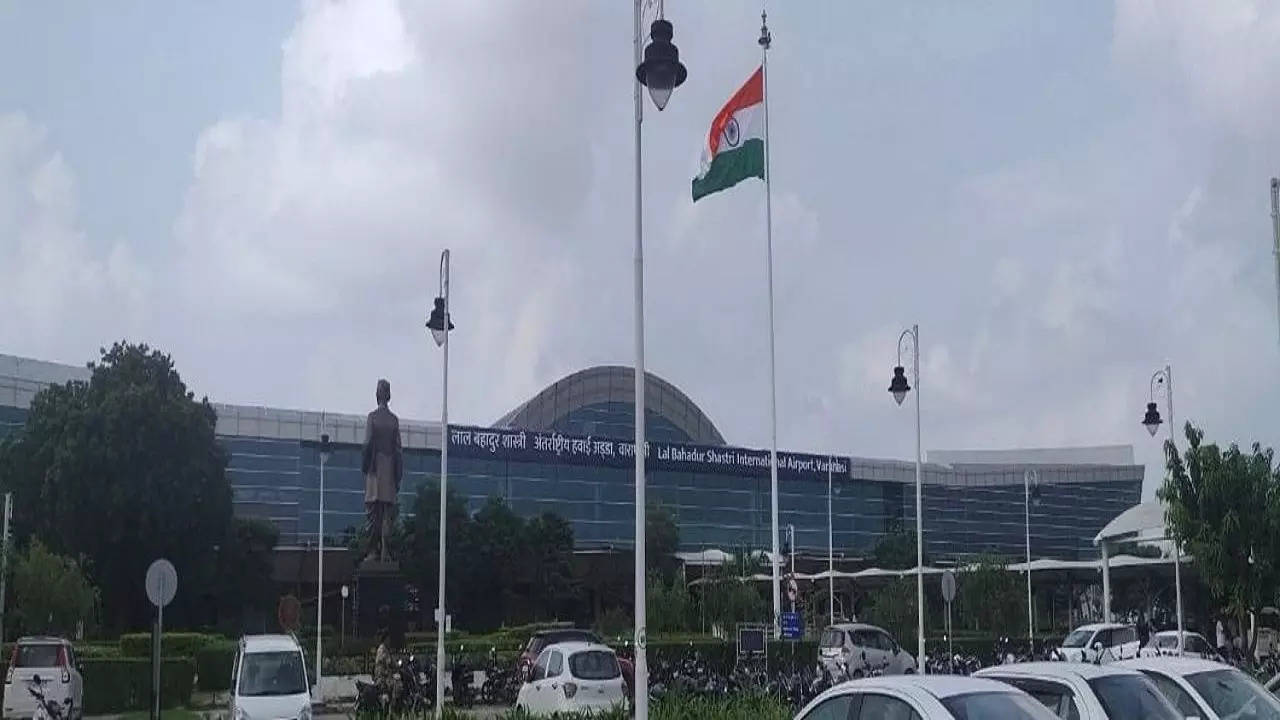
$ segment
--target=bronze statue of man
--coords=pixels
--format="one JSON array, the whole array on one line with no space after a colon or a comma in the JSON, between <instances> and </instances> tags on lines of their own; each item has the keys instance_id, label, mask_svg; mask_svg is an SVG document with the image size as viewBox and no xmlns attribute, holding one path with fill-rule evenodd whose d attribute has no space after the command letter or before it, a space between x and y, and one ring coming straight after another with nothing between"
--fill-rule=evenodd
<instances>
[{"instance_id":1,"label":"bronze statue of man","mask_svg":"<svg viewBox=\"0 0 1280 720\"><path fill-rule=\"evenodd\" d=\"M361 468L365 478L365 499L368 540L366 561L376 557L385 562L388 558L387 540L394 527L397 514L397 497L403 474L403 452L398 418L388 407L390 399L390 383L382 378L377 382L376 393L377 408L368 414Z\"/></svg>"}]
</instances>

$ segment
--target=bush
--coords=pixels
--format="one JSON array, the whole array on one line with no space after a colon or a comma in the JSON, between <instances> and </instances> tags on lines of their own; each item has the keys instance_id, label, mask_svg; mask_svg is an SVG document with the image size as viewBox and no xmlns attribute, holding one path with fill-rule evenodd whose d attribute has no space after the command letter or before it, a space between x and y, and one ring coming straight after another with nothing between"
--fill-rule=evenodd
<instances>
[{"instance_id":1,"label":"bush","mask_svg":"<svg viewBox=\"0 0 1280 720\"><path fill-rule=\"evenodd\" d=\"M119 713L134 710L146 710L150 706L152 686L151 664L148 660L131 658L83 660L85 715ZM168 708L189 705L194 684L195 664L190 658L163 659L161 671L161 698L163 707Z\"/></svg>"},{"instance_id":2,"label":"bush","mask_svg":"<svg viewBox=\"0 0 1280 720\"><path fill-rule=\"evenodd\" d=\"M212 692L229 690L233 665L238 648L238 643L226 641L208 644L196 651L194 658L198 686L201 691Z\"/></svg>"},{"instance_id":3,"label":"bush","mask_svg":"<svg viewBox=\"0 0 1280 720\"><path fill-rule=\"evenodd\" d=\"M162 639L162 654L167 657L193 657L199 649L211 643L223 640L222 636L184 632L165 632ZM151 633L131 633L121 635L118 642L121 656L127 658L149 658L151 653Z\"/></svg>"},{"instance_id":4,"label":"bush","mask_svg":"<svg viewBox=\"0 0 1280 720\"><path fill-rule=\"evenodd\" d=\"M692 697L670 696L657 700L652 707L651 716L655 720L789 720L791 713L790 707L777 698L764 695L731 695L714 697Z\"/></svg>"}]
</instances>

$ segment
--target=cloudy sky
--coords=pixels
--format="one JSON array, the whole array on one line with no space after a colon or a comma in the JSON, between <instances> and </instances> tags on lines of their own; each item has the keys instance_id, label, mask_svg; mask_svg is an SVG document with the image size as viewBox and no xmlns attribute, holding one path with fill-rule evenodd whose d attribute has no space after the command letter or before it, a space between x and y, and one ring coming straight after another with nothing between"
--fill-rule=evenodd
<instances>
[{"instance_id":1,"label":"cloudy sky","mask_svg":"<svg viewBox=\"0 0 1280 720\"><path fill-rule=\"evenodd\" d=\"M369 409L376 377L390 377L402 416L438 417L441 357L421 326L437 291L439 251L453 252L452 419L487 424L558 376L596 363L632 363L632 19L630 2L350 2L88 3L53 1L0 4L0 352L80 364L116 338L145 341L171 352L192 388L218 401L353 412ZM988 2L773 3L770 74L780 442L785 448L904 459L914 455L913 417L886 393L901 328L921 324L925 448L982 448L1133 443L1140 462L1157 462L1159 449L1139 424L1153 369L1173 364L1177 418L1203 424L1211 438L1280 446L1280 363L1267 179L1280 171L1280 4L1267 1ZM646 107L644 145L648 367L692 395L734 444L767 446L769 436L764 186L755 180L692 205L688 188L711 117L758 63L759 2L670 0L665 9L690 76L661 115Z\"/></svg>"}]
</instances>

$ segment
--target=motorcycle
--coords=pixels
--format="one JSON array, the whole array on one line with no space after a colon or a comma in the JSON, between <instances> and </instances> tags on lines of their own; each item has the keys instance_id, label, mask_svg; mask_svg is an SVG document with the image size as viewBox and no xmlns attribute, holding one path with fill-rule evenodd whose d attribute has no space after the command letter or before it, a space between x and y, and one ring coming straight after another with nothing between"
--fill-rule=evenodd
<instances>
[{"instance_id":1,"label":"motorcycle","mask_svg":"<svg viewBox=\"0 0 1280 720\"><path fill-rule=\"evenodd\" d=\"M36 699L36 706L32 720L62 720L70 715L72 700L68 698L61 704L46 698L42 686L42 681L39 675L35 675L28 685L28 692Z\"/></svg>"}]
</instances>

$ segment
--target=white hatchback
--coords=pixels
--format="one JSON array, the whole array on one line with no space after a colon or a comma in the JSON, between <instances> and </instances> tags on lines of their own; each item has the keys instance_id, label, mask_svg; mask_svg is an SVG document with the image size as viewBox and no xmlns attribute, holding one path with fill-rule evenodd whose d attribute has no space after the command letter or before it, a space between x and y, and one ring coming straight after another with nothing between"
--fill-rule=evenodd
<instances>
[{"instance_id":1,"label":"white hatchback","mask_svg":"<svg viewBox=\"0 0 1280 720\"><path fill-rule=\"evenodd\" d=\"M1140 643L1135 626L1110 623L1097 623L1080 626L1067 635L1060 647L1054 650L1055 659L1071 662L1109 662L1137 657L1140 649Z\"/></svg>"},{"instance_id":2,"label":"white hatchback","mask_svg":"<svg viewBox=\"0 0 1280 720\"><path fill-rule=\"evenodd\" d=\"M1204 720L1280 720L1280 701L1246 674L1231 666L1207 660L1170 657L1159 657L1127 661L1119 664L1146 674L1173 703L1184 717L1195 717Z\"/></svg>"},{"instance_id":3,"label":"white hatchback","mask_svg":"<svg viewBox=\"0 0 1280 720\"><path fill-rule=\"evenodd\" d=\"M291 635L257 635L242 637L233 666L229 709L231 720L311 720L311 701L304 654L299 644Z\"/></svg>"},{"instance_id":4,"label":"white hatchback","mask_svg":"<svg viewBox=\"0 0 1280 720\"><path fill-rule=\"evenodd\" d=\"M867 678L845 682L821 694L802 709L796 718L802 720L1053 720L1055 716L1026 694L1006 684L977 678L943 675L898 675Z\"/></svg>"},{"instance_id":5,"label":"white hatchback","mask_svg":"<svg viewBox=\"0 0 1280 720\"><path fill-rule=\"evenodd\" d=\"M33 718L37 702L30 689L35 679L39 677L41 690L46 700L66 708L66 717L77 718L83 716L83 681L71 643L65 639L53 637L22 637L13 646L4 686L3 719Z\"/></svg>"},{"instance_id":6,"label":"white hatchback","mask_svg":"<svg viewBox=\"0 0 1280 720\"><path fill-rule=\"evenodd\" d=\"M602 710L626 705L626 695L620 666L614 651L603 644L583 642L567 642L550 645L543 649L533 664L529 677L519 691L516 707L534 715L545 715Z\"/></svg>"}]
</instances>

